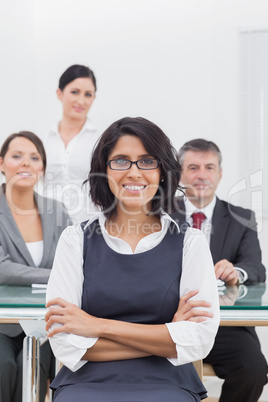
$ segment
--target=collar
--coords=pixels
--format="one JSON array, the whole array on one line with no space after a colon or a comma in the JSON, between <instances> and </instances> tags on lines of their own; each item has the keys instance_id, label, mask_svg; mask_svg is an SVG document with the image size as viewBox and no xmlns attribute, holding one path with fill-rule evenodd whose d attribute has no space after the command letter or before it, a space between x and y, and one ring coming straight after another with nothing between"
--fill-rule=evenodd
<instances>
[{"instance_id":1,"label":"collar","mask_svg":"<svg viewBox=\"0 0 268 402\"><path fill-rule=\"evenodd\" d=\"M88 221L84 228L84 230L92 223L96 220L98 219L102 231L104 231L108 234L105 227L106 218L103 212L96 212ZM161 230L167 230L167 229L172 221L176 226L178 230L179 233L180 231L179 226L175 220L168 214L161 209L161 215L160 219L162 228Z\"/></svg>"},{"instance_id":2,"label":"collar","mask_svg":"<svg viewBox=\"0 0 268 402\"><path fill-rule=\"evenodd\" d=\"M81 130L77 135L79 135L85 132L86 131L96 131L96 128L91 120L87 117L84 125ZM49 131L49 136L55 136L60 137L59 128L60 121L53 125Z\"/></svg>"},{"instance_id":3,"label":"collar","mask_svg":"<svg viewBox=\"0 0 268 402\"><path fill-rule=\"evenodd\" d=\"M194 212L203 212L206 216L208 221L212 222L212 217L216 202L216 197L215 194L212 200L208 205L201 209L198 209L189 199L185 197L184 201L185 203L186 219L188 222L188 220Z\"/></svg>"}]
</instances>

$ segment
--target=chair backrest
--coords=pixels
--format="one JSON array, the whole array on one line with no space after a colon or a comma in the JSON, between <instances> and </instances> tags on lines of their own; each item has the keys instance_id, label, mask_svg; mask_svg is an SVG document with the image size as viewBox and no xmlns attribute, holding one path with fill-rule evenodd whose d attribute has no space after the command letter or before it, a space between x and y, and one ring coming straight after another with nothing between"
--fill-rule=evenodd
<instances>
[{"instance_id":1,"label":"chair backrest","mask_svg":"<svg viewBox=\"0 0 268 402\"><path fill-rule=\"evenodd\" d=\"M205 363L204 364L202 360L198 360L198 361L193 362L193 364L201 380L202 381L203 381L203 377L208 376L216 376L216 374L213 368L210 364Z\"/></svg>"},{"instance_id":2,"label":"chair backrest","mask_svg":"<svg viewBox=\"0 0 268 402\"><path fill-rule=\"evenodd\" d=\"M202 360L198 360L198 361L193 362L193 364L199 376L201 381L203 381L203 362Z\"/></svg>"}]
</instances>

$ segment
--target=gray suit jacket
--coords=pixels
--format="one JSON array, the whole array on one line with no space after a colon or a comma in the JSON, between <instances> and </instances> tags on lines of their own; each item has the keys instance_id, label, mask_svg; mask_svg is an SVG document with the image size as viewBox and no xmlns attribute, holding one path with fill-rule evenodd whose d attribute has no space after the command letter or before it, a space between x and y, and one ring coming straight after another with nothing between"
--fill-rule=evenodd
<instances>
[{"instance_id":1,"label":"gray suit jacket","mask_svg":"<svg viewBox=\"0 0 268 402\"><path fill-rule=\"evenodd\" d=\"M4 284L22 286L29 286L33 283L47 283L52 265L58 240L64 228L68 226L71 222L69 217L62 204L54 200L42 197L37 194L35 196L42 224L44 248L40 267L36 267L12 215L1 187L0 192L0 284ZM0 332L15 336L12 327L19 334L17 326L1 325ZM9 330L5 332L4 327Z\"/></svg>"},{"instance_id":2,"label":"gray suit jacket","mask_svg":"<svg viewBox=\"0 0 268 402\"><path fill-rule=\"evenodd\" d=\"M210 243L210 248L214 264L223 259L227 259L236 266L245 270L248 275L248 281L255 282L265 282L266 276L266 272L261 260L261 251L257 234L257 226L254 212L231 204L217 198L212 218L212 229ZM177 198L177 211L171 215L174 219L185 220L185 206L182 198Z\"/></svg>"}]
</instances>

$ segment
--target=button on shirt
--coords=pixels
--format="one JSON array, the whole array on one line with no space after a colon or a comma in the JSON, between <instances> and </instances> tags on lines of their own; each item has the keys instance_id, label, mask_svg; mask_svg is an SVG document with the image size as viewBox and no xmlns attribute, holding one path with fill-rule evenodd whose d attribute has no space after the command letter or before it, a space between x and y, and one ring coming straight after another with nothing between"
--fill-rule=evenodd
<instances>
[{"instance_id":1,"label":"button on shirt","mask_svg":"<svg viewBox=\"0 0 268 402\"><path fill-rule=\"evenodd\" d=\"M205 237L198 229L188 228L184 238L182 270L180 289L181 296L195 289L199 289L199 293L194 298L198 300L205 300L211 303L211 307L207 309L215 315L201 323L185 321L166 323L169 333L176 346L177 358L169 359L172 364L180 365L204 358L212 348L219 323L219 299L211 254ZM83 279L83 232L79 224L67 228L63 233L59 241L51 274L49 279L47 291L47 301L56 297L60 297L81 307L81 302ZM62 333L49 338L55 356L72 371L76 371L86 363L82 358L88 348L92 347L96 342L98 338L84 337L72 334ZM161 230L142 238L135 249L134 254L145 252L157 246L163 239L171 223L175 223L170 216L163 212L161 219ZM92 223L95 219L99 219L100 226L103 237L108 246L115 251L122 254L133 254L132 248L123 240L109 235L105 227L105 218L103 214L98 212L89 220L88 225ZM200 274L200 266L202 266L202 274Z\"/></svg>"},{"instance_id":2,"label":"button on shirt","mask_svg":"<svg viewBox=\"0 0 268 402\"><path fill-rule=\"evenodd\" d=\"M88 186L82 187L83 181L87 179L90 168L90 164L93 148L98 139L100 134L88 117L80 133L71 140L66 147L60 136L58 128L59 123L52 127L44 141L47 157L47 161L46 178L44 190L44 195L50 198L56 199L64 203L67 209L69 214L73 219L75 223L89 218L89 214L96 211L88 196Z\"/></svg>"}]
</instances>

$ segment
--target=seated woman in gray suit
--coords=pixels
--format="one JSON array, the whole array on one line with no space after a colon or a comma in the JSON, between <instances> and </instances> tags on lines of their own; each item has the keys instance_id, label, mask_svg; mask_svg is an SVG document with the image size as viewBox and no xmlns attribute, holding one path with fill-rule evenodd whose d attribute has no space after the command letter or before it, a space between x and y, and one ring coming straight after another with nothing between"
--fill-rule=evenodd
<instances>
[{"instance_id":1,"label":"seated woman in gray suit","mask_svg":"<svg viewBox=\"0 0 268 402\"><path fill-rule=\"evenodd\" d=\"M61 203L54 200L41 197L34 192L34 188L40 177L44 176L46 165L46 156L42 141L34 133L23 131L9 136L3 144L0 153L0 168L6 182L0 189L0 284L19 285L29 286L34 283L47 283L51 269L57 243L61 233L68 223L69 218ZM22 402L22 350L24 333L19 325L2 325L0 327L0 402ZM47 380L51 363L52 355L48 342L41 347L40 402L44 401L47 388Z\"/></svg>"}]
</instances>

